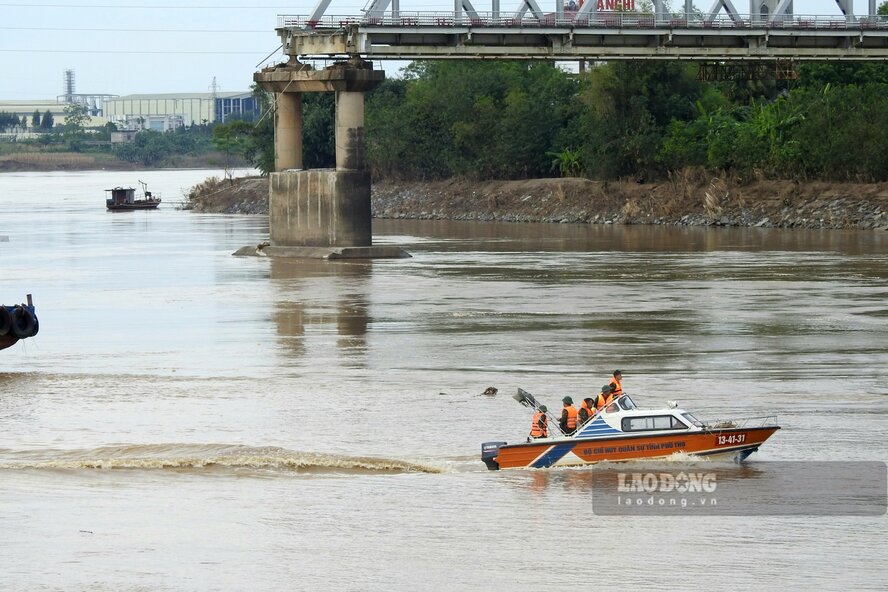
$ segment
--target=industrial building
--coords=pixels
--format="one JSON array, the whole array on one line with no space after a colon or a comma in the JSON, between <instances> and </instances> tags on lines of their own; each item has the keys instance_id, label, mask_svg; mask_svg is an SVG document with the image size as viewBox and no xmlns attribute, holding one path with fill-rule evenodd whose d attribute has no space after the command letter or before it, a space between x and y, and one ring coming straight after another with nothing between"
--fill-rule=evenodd
<instances>
[{"instance_id":1,"label":"industrial building","mask_svg":"<svg viewBox=\"0 0 888 592\"><path fill-rule=\"evenodd\" d=\"M103 101L103 115L110 121L123 123L141 118L150 128L154 125L163 126L169 117L180 116L184 125L212 123L223 123L233 116L237 116L250 121L259 115L259 104L250 92L218 92L216 93L190 93L144 94L121 96Z\"/></svg>"},{"instance_id":2,"label":"industrial building","mask_svg":"<svg viewBox=\"0 0 888 592\"><path fill-rule=\"evenodd\" d=\"M25 116L30 126L34 112L39 112L41 119L48 110L53 115L54 126L62 126L65 122L65 110L69 105L69 103L50 100L0 100L0 112L10 113L19 117ZM102 127L109 121L104 117L100 115L92 115L87 127Z\"/></svg>"},{"instance_id":3,"label":"industrial building","mask_svg":"<svg viewBox=\"0 0 888 592\"><path fill-rule=\"evenodd\" d=\"M250 92L218 92L214 93L191 93L145 94L122 96L104 95L97 101L86 103L80 99L88 95L72 95L70 103L63 95L56 100L6 100L0 101L0 111L26 118L30 122L34 112L39 112L42 117L48 110L52 115L56 126L62 125L65 120L64 110L73 102L86 104L92 116L86 127L102 127L108 122L114 123L122 133L147 129L161 132L171 131L184 125L215 123L223 123L233 116L249 121L257 119L260 114L259 103ZM113 142L130 141L133 134L117 134ZM89 95L92 99L100 95ZM25 137L19 132L17 137Z\"/></svg>"}]
</instances>

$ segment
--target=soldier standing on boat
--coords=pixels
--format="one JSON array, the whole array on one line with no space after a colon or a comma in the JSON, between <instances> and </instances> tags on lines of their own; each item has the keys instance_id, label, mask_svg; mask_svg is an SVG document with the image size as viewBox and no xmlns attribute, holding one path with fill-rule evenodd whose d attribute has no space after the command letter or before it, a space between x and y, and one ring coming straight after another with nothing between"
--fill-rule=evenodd
<instances>
[{"instance_id":1,"label":"soldier standing on boat","mask_svg":"<svg viewBox=\"0 0 888 592\"><path fill-rule=\"evenodd\" d=\"M547 407L544 405L540 405L537 412L533 415L532 425L530 433L530 437L534 439L539 438L544 438L548 436L547 415L546 417Z\"/></svg>"},{"instance_id":2,"label":"soldier standing on boat","mask_svg":"<svg viewBox=\"0 0 888 592\"><path fill-rule=\"evenodd\" d=\"M622 375L620 370L615 370L611 379L609 383L615 387L612 389L613 397L618 398L622 393Z\"/></svg>"},{"instance_id":3,"label":"soldier standing on boat","mask_svg":"<svg viewBox=\"0 0 888 592\"><path fill-rule=\"evenodd\" d=\"M573 407L573 402L571 396L565 396L563 399L564 406L559 424L561 430L565 435L569 435L576 431L578 414L577 408Z\"/></svg>"}]
</instances>

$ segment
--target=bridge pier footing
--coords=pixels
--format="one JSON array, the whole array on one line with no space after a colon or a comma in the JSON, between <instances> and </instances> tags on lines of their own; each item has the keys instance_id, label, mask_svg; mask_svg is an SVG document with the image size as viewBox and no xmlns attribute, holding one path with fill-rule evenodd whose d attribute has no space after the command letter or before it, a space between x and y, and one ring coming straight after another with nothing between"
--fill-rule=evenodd
<instances>
[{"instance_id":1,"label":"bridge pier footing","mask_svg":"<svg viewBox=\"0 0 888 592\"><path fill-rule=\"evenodd\" d=\"M376 247L372 245L370 200L371 178L364 159L364 93L379 84L384 78L384 72L371 69L372 65L357 57L317 71L295 60L254 74L254 80L263 88L276 94L277 110L275 122L275 172L269 175L269 211L270 243L239 249L235 255L248 255L339 259L347 258L410 257L404 250L392 247ZM302 95L306 92L336 92L335 129L336 169L303 170L302 139Z\"/></svg>"}]
</instances>

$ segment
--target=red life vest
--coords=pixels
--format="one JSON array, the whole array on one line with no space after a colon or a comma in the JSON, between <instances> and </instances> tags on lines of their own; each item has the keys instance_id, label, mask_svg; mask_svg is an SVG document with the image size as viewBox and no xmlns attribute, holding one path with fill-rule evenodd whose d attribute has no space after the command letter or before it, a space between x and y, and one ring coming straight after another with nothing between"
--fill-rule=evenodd
<instances>
[{"instance_id":1,"label":"red life vest","mask_svg":"<svg viewBox=\"0 0 888 592\"><path fill-rule=\"evenodd\" d=\"M538 411L533 417L533 421L530 436L534 438L547 437L548 433L547 428L547 422L546 415L543 413Z\"/></svg>"}]
</instances>

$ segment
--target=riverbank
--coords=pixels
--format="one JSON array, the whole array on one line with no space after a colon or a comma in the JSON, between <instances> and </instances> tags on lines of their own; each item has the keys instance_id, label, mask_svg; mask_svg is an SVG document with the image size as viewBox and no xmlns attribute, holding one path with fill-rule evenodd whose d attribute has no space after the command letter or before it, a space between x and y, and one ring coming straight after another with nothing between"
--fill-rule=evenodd
<instances>
[{"instance_id":1,"label":"riverbank","mask_svg":"<svg viewBox=\"0 0 888 592\"><path fill-rule=\"evenodd\" d=\"M104 153L89 153L32 151L0 154L0 172L41 172L64 171L115 170L155 170L159 168L221 168L226 159L223 154L216 152L199 155L180 155L170 161L168 167L148 166L118 159L115 155ZM240 160L235 166L250 166Z\"/></svg>"},{"instance_id":2,"label":"riverbank","mask_svg":"<svg viewBox=\"0 0 888 592\"><path fill-rule=\"evenodd\" d=\"M373 184L371 200L372 213L375 218L476 220L480 221L718 226L799 228L851 228L888 230L888 183L873 184L777 181L756 181L744 185L723 179L687 174L662 183L607 182L570 178L475 182L460 180L432 182L382 182ZM252 177L228 181L208 180L192 190L185 207L204 212L257 214L267 214L267 178Z\"/></svg>"}]
</instances>

